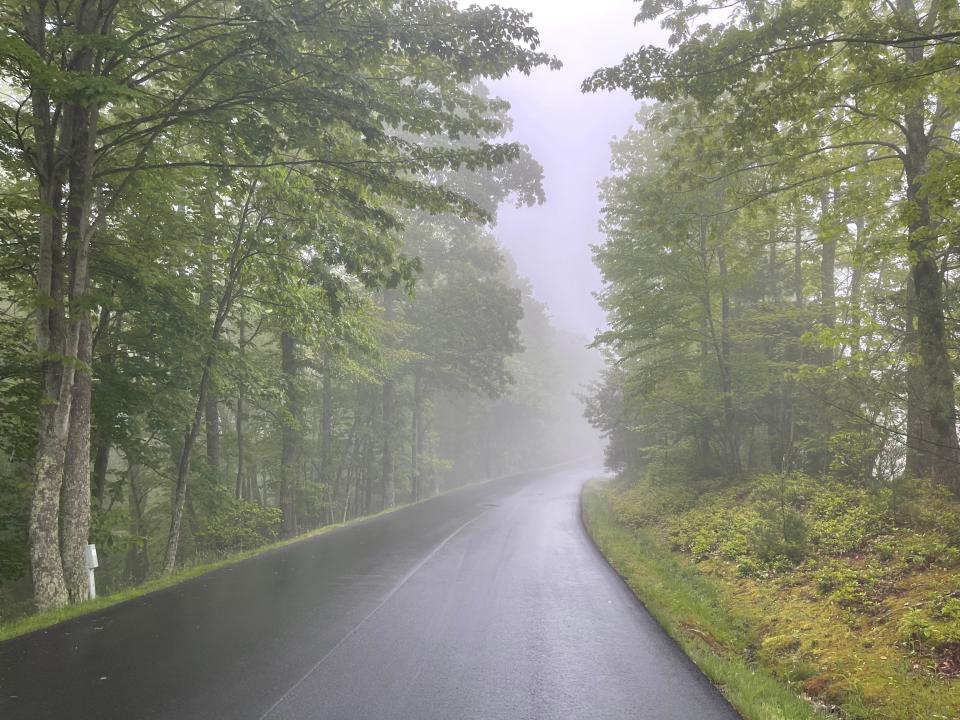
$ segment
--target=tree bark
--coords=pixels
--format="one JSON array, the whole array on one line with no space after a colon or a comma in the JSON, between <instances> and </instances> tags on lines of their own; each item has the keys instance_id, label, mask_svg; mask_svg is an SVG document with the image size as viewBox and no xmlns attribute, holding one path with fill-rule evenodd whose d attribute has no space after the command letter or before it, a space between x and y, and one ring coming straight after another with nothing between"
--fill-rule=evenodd
<instances>
[{"instance_id":1,"label":"tree bark","mask_svg":"<svg viewBox=\"0 0 960 720\"><path fill-rule=\"evenodd\" d=\"M414 375L413 402L411 421L411 494L413 503L419 501L421 497L420 457L422 450L422 406L423 382L421 374L418 369Z\"/></svg>"},{"instance_id":2,"label":"tree bark","mask_svg":"<svg viewBox=\"0 0 960 720\"><path fill-rule=\"evenodd\" d=\"M90 431L92 382L90 373L92 330L89 315L85 314L80 320L78 352L78 367L74 384L69 435L65 458L63 495L62 552L66 585L71 602L80 602L89 598L88 576L85 558L85 552L89 534L91 493L90 488Z\"/></svg>"},{"instance_id":3,"label":"tree bark","mask_svg":"<svg viewBox=\"0 0 960 720\"><path fill-rule=\"evenodd\" d=\"M827 226L826 216L829 212L830 202L829 194L825 192L821 198L821 216L820 220L821 250L820 283L821 287L820 320L825 328L835 328L836 312L836 287L835 274L837 241L836 236ZM820 366L827 367L833 364L834 358L834 348L832 344L823 350L820 359Z\"/></svg>"},{"instance_id":4,"label":"tree bark","mask_svg":"<svg viewBox=\"0 0 960 720\"><path fill-rule=\"evenodd\" d=\"M793 278L795 303L798 308L804 307L804 286L802 270L802 254L803 250L802 241L802 227L798 218L796 221L794 229L794 269Z\"/></svg>"},{"instance_id":5,"label":"tree bark","mask_svg":"<svg viewBox=\"0 0 960 720\"><path fill-rule=\"evenodd\" d=\"M320 442L320 473L321 481L326 487L332 498L334 476L332 471L333 461L333 390L332 363L328 352L324 362L321 393Z\"/></svg>"},{"instance_id":6,"label":"tree bark","mask_svg":"<svg viewBox=\"0 0 960 720\"><path fill-rule=\"evenodd\" d=\"M143 515L145 502L144 494L139 486L140 466L137 462L130 462L128 466L128 508L130 515L130 530L134 540L129 549L125 560L126 570L126 575L136 583L141 583L146 579L150 571L148 548L148 532L145 526Z\"/></svg>"},{"instance_id":7,"label":"tree bark","mask_svg":"<svg viewBox=\"0 0 960 720\"><path fill-rule=\"evenodd\" d=\"M382 388L382 414L381 477L381 487L383 507L390 507L395 504L394 467L393 447L391 435L393 421L395 400L395 381L388 377L384 382Z\"/></svg>"},{"instance_id":8,"label":"tree bark","mask_svg":"<svg viewBox=\"0 0 960 720\"><path fill-rule=\"evenodd\" d=\"M912 463L916 472L931 475L934 480L960 494L960 453L956 425L954 372L950 362L945 319L943 284L937 254L937 233L932 220L930 202L923 185L928 168L931 140L927 127L928 115L923 98L909 98L904 106L903 121L906 143L903 159L906 181L906 198L908 205L908 244L913 295L912 313L916 319L916 348L919 359L916 388L922 388L922 402L908 407L908 411L921 412L921 420L907 423L928 436L915 440L915 456ZM902 22L912 25L917 22L917 13L913 0L897 0ZM923 43L904 48L905 60L908 66L924 62Z\"/></svg>"},{"instance_id":9,"label":"tree bark","mask_svg":"<svg viewBox=\"0 0 960 720\"><path fill-rule=\"evenodd\" d=\"M235 486L235 497L238 499L244 499L243 488L247 470L246 467L246 449L245 444L244 421L245 406L244 397L244 390L242 386L238 390L238 397L236 403L236 413L235 424L237 443L238 460L236 481Z\"/></svg>"},{"instance_id":10,"label":"tree bark","mask_svg":"<svg viewBox=\"0 0 960 720\"><path fill-rule=\"evenodd\" d=\"M211 378L210 388L207 395L204 413L206 437L206 458L208 466L219 471L221 459L220 441L221 437L219 410L219 398L215 384Z\"/></svg>"},{"instance_id":11,"label":"tree bark","mask_svg":"<svg viewBox=\"0 0 960 720\"><path fill-rule=\"evenodd\" d=\"M297 356L297 341L291 333L283 331L280 338L281 352L281 368L284 380L285 392L285 416L282 423L281 436L282 443L280 473L279 502L282 512L282 532L285 537L290 537L296 534L297 528L294 488L294 475L301 445L302 409L302 399L298 384L299 364Z\"/></svg>"},{"instance_id":12,"label":"tree bark","mask_svg":"<svg viewBox=\"0 0 960 720\"><path fill-rule=\"evenodd\" d=\"M192 451L198 437L208 390L212 357L208 355L202 372L198 398L192 423L186 428L177 466L177 480L174 493L163 571L165 575L172 573L176 565L184 507L186 502L187 488Z\"/></svg>"},{"instance_id":13,"label":"tree bark","mask_svg":"<svg viewBox=\"0 0 960 720\"><path fill-rule=\"evenodd\" d=\"M246 230L259 181L255 179L251 183L240 217L230 256L228 274L217 307L210 338L210 348L205 358L199 386L197 402L192 421L184 433L184 440L177 466L177 478L171 511L171 521L168 534L163 573L170 574L176 565L183 511L186 497L192 451L199 433L211 380L211 373L214 360L214 351L220 339L223 326L232 307L238 282L247 256L242 253L245 243Z\"/></svg>"}]
</instances>

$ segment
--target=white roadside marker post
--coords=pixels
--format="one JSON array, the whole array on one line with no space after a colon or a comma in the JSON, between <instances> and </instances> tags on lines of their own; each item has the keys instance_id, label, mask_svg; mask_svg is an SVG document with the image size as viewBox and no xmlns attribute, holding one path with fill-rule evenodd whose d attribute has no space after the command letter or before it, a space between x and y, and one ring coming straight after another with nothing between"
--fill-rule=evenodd
<instances>
[{"instance_id":1,"label":"white roadside marker post","mask_svg":"<svg viewBox=\"0 0 960 720\"><path fill-rule=\"evenodd\" d=\"M88 571L88 577L89 599L96 599L96 592L94 571L98 566L98 559L95 544L88 544L86 547L85 558Z\"/></svg>"}]
</instances>

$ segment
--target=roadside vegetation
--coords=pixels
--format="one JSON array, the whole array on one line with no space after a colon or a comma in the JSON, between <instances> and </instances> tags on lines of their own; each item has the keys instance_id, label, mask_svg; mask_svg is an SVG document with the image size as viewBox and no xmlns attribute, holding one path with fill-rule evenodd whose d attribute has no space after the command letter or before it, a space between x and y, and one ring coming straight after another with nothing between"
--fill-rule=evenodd
<instances>
[{"instance_id":1,"label":"roadside vegetation","mask_svg":"<svg viewBox=\"0 0 960 720\"><path fill-rule=\"evenodd\" d=\"M774 4L733 8L725 3L669 3L651 0L640 7L640 19L661 22L671 33L671 47L643 47L616 66L597 71L584 85L591 90L621 88L654 102L637 115L637 126L613 144L612 174L602 186L605 241L594 253L607 284L601 298L611 321L597 341L609 358L607 374L587 398L587 414L608 439L608 463L620 476L604 495L621 538L616 563L628 580L655 555L687 569L746 634L729 634L702 609L680 610L679 618L722 656L746 657L826 708L852 718L956 718L960 712L960 445L957 433L958 316L960 309L958 178L957 9L934 2ZM647 581L632 581L644 599L663 578L658 571Z\"/></svg>"},{"instance_id":2,"label":"roadside vegetation","mask_svg":"<svg viewBox=\"0 0 960 720\"><path fill-rule=\"evenodd\" d=\"M558 331L494 238L492 227L502 202L530 205L543 201L542 170L524 146L503 139L511 124L506 103L488 94L484 81L559 63L544 52L526 14L494 7L458 9L454 2L223 2L216 0L53 2L1 0L0 10L0 366L0 623L37 610L54 614L88 599L85 545L97 543L99 592L114 593L146 582L163 584L182 571L441 492L451 486L577 455L585 447L578 402L569 394L597 367L583 340Z\"/></svg>"},{"instance_id":3,"label":"roadside vegetation","mask_svg":"<svg viewBox=\"0 0 960 720\"><path fill-rule=\"evenodd\" d=\"M957 533L960 504L924 482L902 489L902 495L853 493L828 481L815 481L805 476L767 477L753 483L675 485L654 482L652 477L592 486L583 497L586 522L599 547L640 598L747 719L814 717L813 709L860 720L912 720L916 718L954 718L960 710L960 556Z\"/></svg>"}]
</instances>

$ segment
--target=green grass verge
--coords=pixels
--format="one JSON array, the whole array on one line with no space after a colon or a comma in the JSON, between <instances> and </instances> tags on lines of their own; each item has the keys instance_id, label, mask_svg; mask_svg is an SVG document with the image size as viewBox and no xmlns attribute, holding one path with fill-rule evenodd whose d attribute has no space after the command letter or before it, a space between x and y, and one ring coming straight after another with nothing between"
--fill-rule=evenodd
<instances>
[{"instance_id":1,"label":"green grass verge","mask_svg":"<svg viewBox=\"0 0 960 720\"><path fill-rule=\"evenodd\" d=\"M220 560L183 567L170 575L152 579L142 584L125 588L89 601L46 612L29 615L0 625L0 642L39 630L125 602L187 581L221 568L233 565L276 549L311 539L339 528L360 523L394 512L411 504L407 503L389 508L378 513L340 523L325 526L300 535L229 556Z\"/></svg>"},{"instance_id":2,"label":"green grass verge","mask_svg":"<svg viewBox=\"0 0 960 720\"><path fill-rule=\"evenodd\" d=\"M747 623L723 606L716 588L709 579L692 569L643 530L633 531L618 524L611 513L603 484L598 480L585 485L582 497L582 510L585 525L599 549L649 611L746 720L808 720L827 717L785 684L750 661L758 642Z\"/></svg>"},{"instance_id":3,"label":"green grass verge","mask_svg":"<svg viewBox=\"0 0 960 720\"><path fill-rule=\"evenodd\" d=\"M33 632L131 600L187 581L224 567L229 566L287 545L305 541L339 528L364 522L396 511L417 503L403 503L376 513L342 523L328 525L298 536L266 545L212 562L195 564L181 569L170 575L153 579L139 585L128 587L86 602L51 611L29 615L4 623L0 623L0 642ZM440 495L452 494L469 488L531 472L570 465L579 461L568 461L547 467L489 479L463 485L444 491ZM421 502L427 502L434 498L424 498Z\"/></svg>"}]
</instances>

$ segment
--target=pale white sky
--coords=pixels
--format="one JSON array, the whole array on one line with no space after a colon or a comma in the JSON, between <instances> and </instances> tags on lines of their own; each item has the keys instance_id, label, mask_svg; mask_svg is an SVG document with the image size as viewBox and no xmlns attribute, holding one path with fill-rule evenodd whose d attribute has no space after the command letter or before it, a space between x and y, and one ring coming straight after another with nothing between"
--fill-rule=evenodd
<instances>
[{"instance_id":1,"label":"pale white sky","mask_svg":"<svg viewBox=\"0 0 960 720\"><path fill-rule=\"evenodd\" d=\"M590 339L606 320L590 294L602 286L599 273L592 263L590 245L601 243L597 183L609 173L609 142L629 128L640 105L625 92L582 95L580 83L599 67L613 65L641 44L661 42L665 34L655 26L634 26L633 20L640 6L630 0L499 0L499 4L534 12L532 24L539 29L544 50L561 58L565 68L554 72L540 70L527 77L518 75L490 84L493 92L511 102L515 128L511 138L528 145L544 168L547 202L542 207L518 209L503 207L496 235L515 257L520 273L532 281L536 297L547 304L558 327L578 332Z\"/></svg>"}]
</instances>

